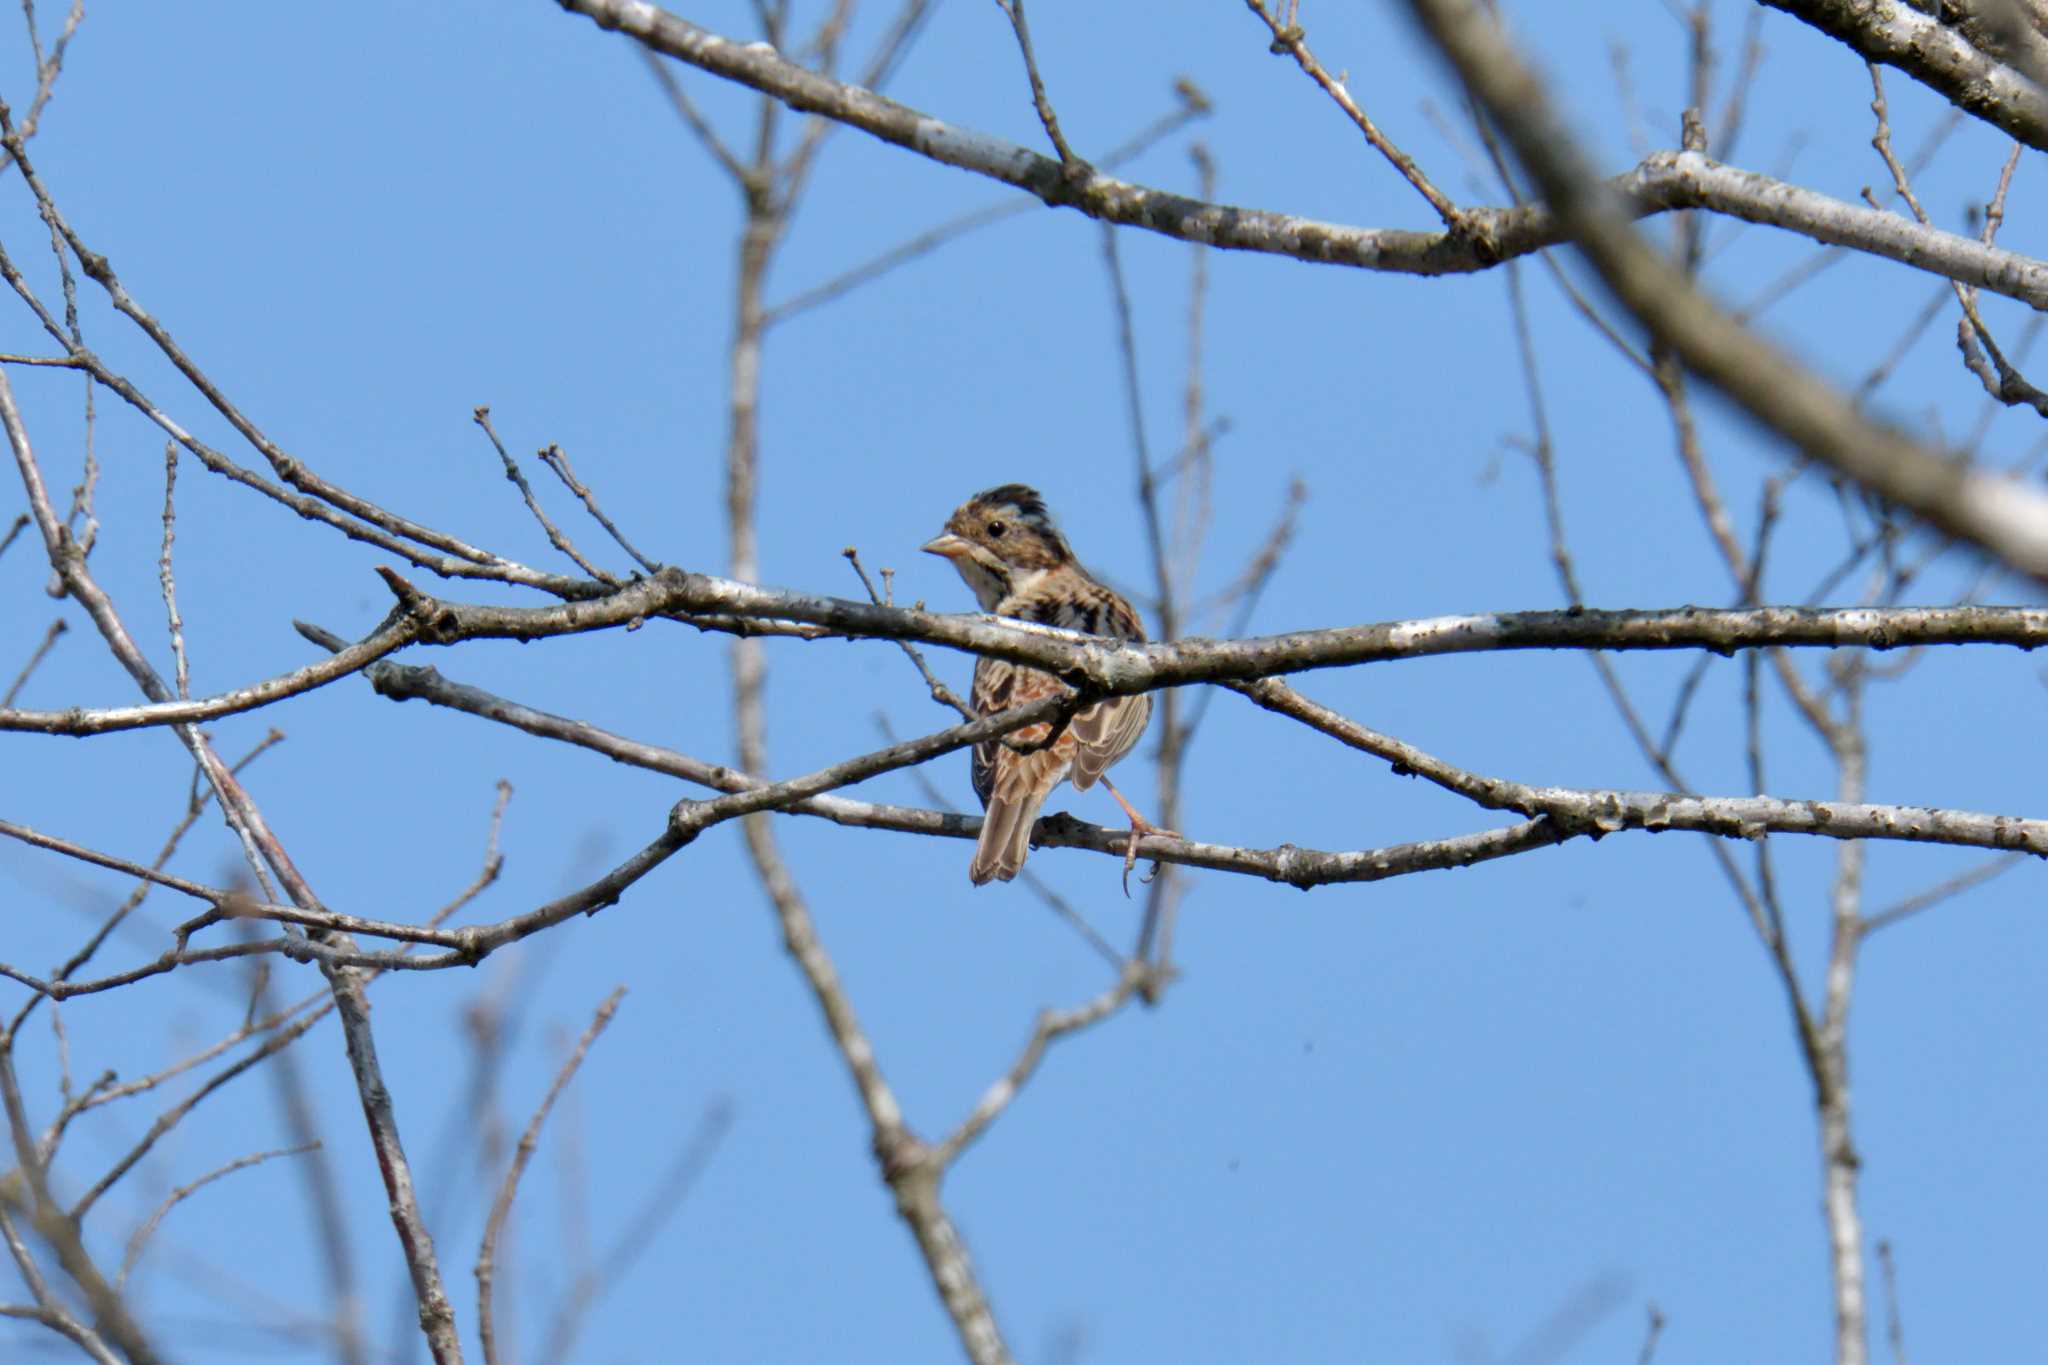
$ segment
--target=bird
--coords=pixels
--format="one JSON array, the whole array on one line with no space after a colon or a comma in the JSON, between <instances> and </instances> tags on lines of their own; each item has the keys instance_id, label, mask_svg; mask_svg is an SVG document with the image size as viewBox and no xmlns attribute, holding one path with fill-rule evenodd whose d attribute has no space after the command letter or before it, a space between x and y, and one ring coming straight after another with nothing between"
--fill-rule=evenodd
<instances>
[{"instance_id":1,"label":"bird","mask_svg":"<svg viewBox=\"0 0 2048 1365\"><path fill-rule=\"evenodd\" d=\"M1070 629L1124 641L1142 642L1147 638L1140 617L1123 597L1091 576L1077 559L1035 488L1012 482L977 493L953 511L940 534L920 548L950 561L984 610L1001 617ZM1124 866L1128 877L1141 835L1167 833L1143 818L1106 777L1106 770L1137 745L1151 714L1149 694L1108 697L1076 712L1056 736L1051 721L1034 724L973 746L970 778L986 813L968 875L975 885L1014 879L1027 857L1033 826L1048 796L1064 780L1083 791L1100 780L1132 823ZM1052 674L1005 660L983 657L977 661L971 691L972 709L983 717L1071 690Z\"/></svg>"}]
</instances>

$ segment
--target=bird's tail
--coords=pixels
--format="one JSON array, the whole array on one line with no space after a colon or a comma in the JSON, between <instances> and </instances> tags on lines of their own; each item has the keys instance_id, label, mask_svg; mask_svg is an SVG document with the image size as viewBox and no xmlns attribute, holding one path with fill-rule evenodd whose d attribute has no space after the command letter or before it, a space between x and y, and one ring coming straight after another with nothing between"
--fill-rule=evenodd
<instances>
[{"instance_id":1,"label":"bird's tail","mask_svg":"<svg viewBox=\"0 0 2048 1365\"><path fill-rule=\"evenodd\" d=\"M999 794L992 797L986 811L975 854L969 868L970 879L977 886L992 880L1010 881L1020 871L1029 851L1030 835L1049 792L1032 792L1028 787L1016 801Z\"/></svg>"}]
</instances>

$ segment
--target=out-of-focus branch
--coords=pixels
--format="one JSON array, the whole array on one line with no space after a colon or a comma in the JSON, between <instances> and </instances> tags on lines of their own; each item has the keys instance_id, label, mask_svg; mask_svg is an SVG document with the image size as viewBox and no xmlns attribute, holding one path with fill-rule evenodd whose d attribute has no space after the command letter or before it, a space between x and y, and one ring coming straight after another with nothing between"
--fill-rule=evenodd
<instances>
[{"instance_id":1,"label":"out-of-focus branch","mask_svg":"<svg viewBox=\"0 0 2048 1365\"><path fill-rule=\"evenodd\" d=\"M1009 1357L961 1241L937 1197L937 1172L916 1160L924 1145L909 1131L872 1045L818 935L808 905L777 844L773 823L764 816L777 788L798 799L839 783L831 773L728 795L707 803L679 802L662 837L680 848L716 819L741 817L743 843L777 920L786 951L803 976L868 1117L873 1151L926 1260L927 1272L975 1365L1008 1365ZM738 181L747 214L739 242L733 335L729 358L728 424L724 495L729 546L728 571L738 580L758 578L759 409L767 269L829 123L814 119L794 154L778 167L776 155L777 100L759 100L753 158ZM756 774L767 771L765 660L759 640L742 636L730 649L733 721L740 767ZM879 79L917 30L927 7L919 0L909 0L871 68ZM1071 716L1073 698L1054 698L1060 705L1040 719ZM773 43L782 11L762 12ZM1001 717L991 734L1008 733ZM777 194L777 180L786 177L787 190ZM855 769L837 765L842 776L851 777ZM977 729L971 724L955 728L954 734Z\"/></svg>"},{"instance_id":2,"label":"out-of-focus branch","mask_svg":"<svg viewBox=\"0 0 2048 1365\"><path fill-rule=\"evenodd\" d=\"M36 1233L49 1243L58 1262L89 1306L96 1332L113 1342L132 1365L152 1365L160 1359L116 1288L104 1276L85 1244L79 1216L60 1207L50 1187L46 1162L32 1134L15 1066L15 1036L11 1030L0 1033L0 1099L15 1158L20 1188L0 1187L0 1198L28 1217Z\"/></svg>"},{"instance_id":3,"label":"out-of-focus branch","mask_svg":"<svg viewBox=\"0 0 2048 1365\"><path fill-rule=\"evenodd\" d=\"M771 96L794 108L842 122L909 151L1023 189L1053 207L1069 207L1101 220L1203 244L1372 270L1427 275L1473 272L1565 241L1571 235L1548 206L1460 209L1466 231L1422 232L1347 226L1258 209L1207 202L1112 178L1096 170L1078 175L1014 142L948 124L924 112L807 70L759 44L739 44L637 0L559 0L562 5L678 59ZM1620 211L1639 215L1681 209L1707 209L1874 254L2040 306L2048 306L2048 264L1955 234L1940 232L1764 176L1721 165L1700 152L1666 151L1606 185Z\"/></svg>"},{"instance_id":4,"label":"out-of-focus branch","mask_svg":"<svg viewBox=\"0 0 2048 1365\"><path fill-rule=\"evenodd\" d=\"M562 1293L544 1347L535 1359L545 1365L563 1365L572 1358L572 1349L590 1310L608 1290L618 1285L664 1224L678 1213L732 1128L735 1106L723 1095L707 1103L690 1141L679 1148L661 1178L652 1183L635 1216L593 1265L587 1260Z\"/></svg>"},{"instance_id":5,"label":"out-of-focus branch","mask_svg":"<svg viewBox=\"0 0 2048 1365\"><path fill-rule=\"evenodd\" d=\"M1985 861L1932 887L1916 893L1866 917L1861 932L1864 938L1901 920L1923 912L2018 866L2024 855L2009 853Z\"/></svg>"},{"instance_id":6,"label":"out-of-focus branch","mask_svg":"<svg viewBox=\"0 0 2048 1365\"><path fill-rule=\"evenodd\" d=\"M78 1321L51 1290L8 1208L8 1201L0 1198L0 1234L35 1302L33 1307L6 1306L0 1309L6 1316L36 1321L70 1340L98 1365L121 1365L120 1359L100 1335Z\"/></svg>"},{"instance_id":7,"label":"out-of-focus branch","mask_svg":"<svg viewBox=\"0 0 2048 1365\"><path fill-rule=\"evenodd\" d=\"M1466 85L1487 109L1594 268L1625 307L1693 370L1794 446L1869 490L1913 512L1938 530L1974 544L2019 570L2048 581L2048 495L1960 464L1864 417L1851 402L1793 357L1748 332L1706 298L1627 225L1553 107L1548 93L1475 0L1410 0L1410 6Z\"/></svg>"},{"instance_id":8,"label":"out-of-focus branch","mask_svg":"<svg viewBox=\"0 0 2048 1365\"><path fill-rule=\"evenodd\" d=\"M539 1131L561 1093L578 1070L588 1050L610 1022L625 991L624 985L615 988L600 1004L592 1020L565 1061L520 1138L498 1194L490 1210L474 1269L479 1288L478 1324L486 1365L496 1365L498 1358L493 1300L497 1243L509 1215L523 1171L538 1143Z\"/></svg>"},{"instance_id":9,"label":"out-of-focus branch","mask_svg":"<svg viewBox=\"0 0 2048 1365\"><path fill-rule=\"evenodd\" d=\"M1135 467L1135 493L1151 565L1158 636L1167 643L1179 637L1182 627L1182 582L1174 575L1160 503L1160 480L1154 465L1145 420L1135 324L1116 231L1104 224L1101 239L1116 329L1123 392ZM1180 784L1185 745L1179 692L1166 688L1155 697L1159 764L1157 817L1163 829L1178 828ZM1159 981L1165 979L1171 939L1170 921L1177 902L1170 867L1156 871L1149 889L1134 956L1150 961L1157 943L1161 948ZM1188 466L1192 482L1209 472L1199 459ZM1190 348L1191 373L1199 375L1200 351L1197 343ZM1199 272L1195 292L1195 321L1200 322Z\"/></svg>"},{"instance_id":10,"label":"out-of-focus branch","mask_svg":"<svg viewBox=\"0 0 2048 1365\"><path fill-rule=\"evenodd\" d=\"M205 1186L228 1175L277 1157L303 1154L316 1149L314 1144L247 1154L173 1190L130 1237L116 1281L117 1290L123 1287L138 1261L148 1240L173 1208Z\"/></svg>"}]
</instances>

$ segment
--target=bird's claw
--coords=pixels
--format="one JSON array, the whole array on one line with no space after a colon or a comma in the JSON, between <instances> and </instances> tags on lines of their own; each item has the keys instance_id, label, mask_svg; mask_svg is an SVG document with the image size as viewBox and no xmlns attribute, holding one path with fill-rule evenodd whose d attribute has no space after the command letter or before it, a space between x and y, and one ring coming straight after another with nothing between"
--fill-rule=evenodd
<instances>
[{"instance_id":1,"label":"bird's claw","mask_svg":"<svg viewBox=\"0 0 2048 1365\"><path fill-rule=\"evenodd\" d=\"M1137 859L1138 844L1143 837L1157 836L1177 839L1181 837L1177 832L1152 825L1148 822L1138 821L1132 825L1126 847L1122 872L1122 883L1125 896L1130 897L1129 878ZM1141 884L1148 883L1157 873L1157 863L1155 862L1154 871L1141 878Z\"/></svg>"}]
</instances>

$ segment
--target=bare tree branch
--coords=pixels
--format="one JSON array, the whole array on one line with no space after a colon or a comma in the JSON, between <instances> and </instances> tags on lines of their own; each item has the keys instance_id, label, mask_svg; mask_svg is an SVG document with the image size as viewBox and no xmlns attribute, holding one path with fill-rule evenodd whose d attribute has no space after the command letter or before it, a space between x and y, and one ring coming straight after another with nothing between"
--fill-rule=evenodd
<instances>
[{"instance_id":1,"label":"bare tree branch","mask_svg":"<svg viewBox=\"0 0 2048 1365\"><path fill-rule=\"evenodd\" d=\"M728 579L668 569L602 598L533 609L458 603L428 596L388 571L384 574L420 627L419 642L445 645L468 639L533 639L619 627L666 614L807 623L840 635L885 640L912 640L1029 664L1101 695L1121 695L1189 682L1214 682L1396 659L1506 650L1557 649L1709 650L1725 654L1748 648L2008 644L2030 649L2048 643L2048 609L2011 607L1761 608L1491 613L1335 628L1229 641L1193 639L1170 644L1119 644L1065 630L974 614L941 614L758 587Z\"/></svg>"},{"instance_id":2,"label":"bare tree branch","mask_svg":"<svg viewBox=\"0 0 2048 1365\"><path fill-rule=\"evenodd\" d=\"M946 123L924 112L807 70L758 45L738 44L638 0L559 0L563 7L630 35L662 53L772 96L792 108L833 119L922 156L997 180L1032 194L1049 206L1073 208L1093 218L1203 244L1378 271L1430 275L1473 272L1566 241L1570 234L1548 206L1460 209L1466 230L1433 233L1348 226L1247 207L1210 203L1109 177L1097 171L1078 175L1016 143ZM1659 152L1606 186L1618 212L1637 214L1704 208L1861 250L2040 306L2048 306L2048 265L1962 236L1936 231L1758 174L1720 165L1700 152Z\"/></svg>"},{"instance_id":3,"label":"bare tree branch","mask_svg":"<svg viewBox=\"0 0 2048 1365\"><path fill-rule=\"evenodd\" d=\"M460 1343L436 1264L431 1237L419 1214L389 1092L383 1082L360 978L349 968L321 957L326 945L308 937L304 949L322 963L336 1003L367 1126L386 1185L389 1210L419 1299L421 1328L439 1365L453 1365L461 1359ZM5 370L0 370L0 418L52 566L67 592L91 617L112 654L151 701L171 701L170 691L136 645L108 597L86 568L84 552L55 514ZM172 728L205 773L259 883L273 873L300 909L320 910L320 903L262 814L196 726L182 722ZM31 174L16 134L10 144L25 177ZM344 937L335 951L346 953L352 946Z\"/></svg>"},{"instance_id":4,"label":"bare tree branch","mask_svg":"<svg viewBox=\"0 0 2048 1365\"><path fill-rule=\"evenodd\" d=\"M1298 21L1299 0L1289 6L1287 21L1268 9L1265 0L1245 0L1249 8L1265 24L1272 37L1270 52L1291 55L1301 69L1337 104L1365 138L1415 189L1454 233L1465 230L1462 212L1430 181L1413 159L1384 135L1372 119L1356 104L1345 81L1327 72L1306 44L1304 29Z\"/></svg>"},{"instance_id":5,"label":"bare tree branch","mask_svg":"<svg viewBox=\"0 0 2048 1365\"><path fill-rule=\"evenodd\" d=\"M2022 571L2048 581L2048 497L2022 485L1969 468L1869 420L1799 361L1745 331L1676 273L1624 223L1550 104L1549 96L1473 0L1409 0L1425 28L1492 115L1610 290L1690 367L1794 446L1872 491L1914 512L1943 532L1968 541Z\"/></svg>"},{"instance_id":6,"label":"bare tree branch","mask_svg":"<svg viewBox=\"0 0 2048 1365\"><path fill-rule=\"evenodd\" d=\"M1944 97L1960 109L2000 128L2035 149L2048 150L2048 93L2025 74L1974 46L1934 12L1925 12L1909 4L1870 5L1851 0L1760 0L1765 5L1791 15L1845 44L1869 61L1894 66Z\"/></svg>"},{"instance_id":7,"label":"bare tree branch","mask_svg":"<svg viewBox=\"0 0 2048 1365\"><path fill-rule=\"evenodd\" d=\"M209 698L169 700L142 705L89 710L81 708L53 711L0 709L0 732L19 731L78 736L154 726L195 724L253 710L315 689L356 672L411 642L417 635L417 624L410 618L400 616L361 641L319 662L270 679Z\"/></svg>"}]
</instances>

